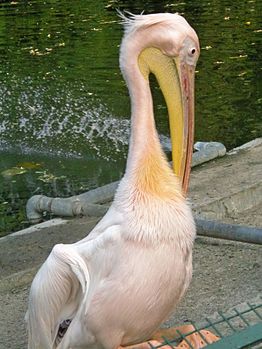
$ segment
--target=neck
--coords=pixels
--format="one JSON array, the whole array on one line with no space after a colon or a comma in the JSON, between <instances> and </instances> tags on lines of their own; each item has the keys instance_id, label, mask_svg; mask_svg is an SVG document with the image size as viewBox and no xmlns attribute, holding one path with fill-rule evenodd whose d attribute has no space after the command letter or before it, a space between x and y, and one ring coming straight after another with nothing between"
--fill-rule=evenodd
<instances>
[{"instance_id":1,"label":"neck","mask_svg":"<svg viewBox=\"0 0 262 349\"><path fill-rule=\"evenodd\" d=\"M125 51L126 54L121 56L121 63L122 71L127 83L131 100L131 134L129 150L126 171L125 175L118 188L114 203L120 211L125 213L125 218L124 227L125 237L131 240L135 240L144 241L144 243L156 244L161 240L169 241L174 240L179 241L180 215L191 218L189 210L185 202L178 179L172 171L163 153L160 143L155 125L153 111L153 103L148 78L148 72L144 69L140 70L139 52L134 56L134 49L129 52ZM160 214L163 216L160 220ZM173 232L177 230L177 234Z\"/></svg>"},{"instance_id":2,"label":"neck","mask_svg":"<svg viewBox=\"0 0 262 349\"><path fill-rule=\"evenodd\" d=\"M129 149L127 162L126 175L140 168L147 160L153 156L161 162L162 162L163 154L156 128L154 118L152 97L149 84L148 77L143 75L142 74L138 65L138 55L133 57L133 62L129 62L124 72L128 86L131 102L131 133Z\"/></svg>"},{"instance_id":3,"label":"neck","mask_svg":"<svg viewBox=\"0 0 262 349\"><path fill-rule=\"evenodd\" d=\"M148 73L144 68L142 73L138 61L140 55L127 55L128 61L121 62L125 68L123 72L127 82L131 101L131 135L125 177L134 183L136 190L153 194L162 197L171 195L169 193L179 195L180 190L180 186L171 169L170 168L162 149L157 132L154 119L152 97L149 84Z\"/></svg>"}]
</instances>

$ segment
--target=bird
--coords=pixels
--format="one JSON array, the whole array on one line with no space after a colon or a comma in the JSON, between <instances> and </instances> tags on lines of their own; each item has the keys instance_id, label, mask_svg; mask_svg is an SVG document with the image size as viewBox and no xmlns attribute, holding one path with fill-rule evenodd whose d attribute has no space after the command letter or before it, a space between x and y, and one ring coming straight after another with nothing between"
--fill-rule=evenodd
<instances>
[{"instance_id":1,"label":"bird","mask_svg":"<svg viewBox=\"0 0 262 349\"><path fill-rule=\"evenodd\" d=\"M56 244L50 254L35 276L30 289L26 318L28 331L28 349L89 349L98 348L113 349L125 347L132 348L148 348L147 342L151 340L156 341L163 335L173 334L167 330L161 330L160 325L171 315L188 288L192 275L192 253L196 232L192 211L186 196L189 180L194 128L194 77L196 64L200 53L199 41L196 32L181 15L169 13L144 15L120 14L124 27L124 34L120 48L120 69L128 87L131 103L131 131L126 169L115 194L112 204L106 214L86 237L72 244ZM161 146L155 123L149 75L154 74L162 91L167 106L172 144L173 169L169 164Z\"/></svg>"}]
</instances>

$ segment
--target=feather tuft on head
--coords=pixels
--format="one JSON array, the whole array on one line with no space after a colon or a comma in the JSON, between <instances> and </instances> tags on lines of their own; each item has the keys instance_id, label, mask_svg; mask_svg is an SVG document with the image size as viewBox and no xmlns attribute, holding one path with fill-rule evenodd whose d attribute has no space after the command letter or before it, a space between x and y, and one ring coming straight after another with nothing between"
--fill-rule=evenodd
<instances>
[{"instance_id":1,"label":"feather tuft on head","mask_svg":"<svg viewBox=\"0 0 262 349\"><path fill-rule=\"evenodd\" d=\"M148 28L157 24L166 23L171 22L169 23L173 23L174 17L179 17L180 21L182 20L185 21L185 19L178 14L165 13L157 14L152 14L144 15L143 12L141 14L137 15L130 13L132 12L124 11L124 13L117 9L118 15L121 19L121 23L124 27L126 35L127 34L129 34L135 31Z\"/></svg>"}]
</instances>

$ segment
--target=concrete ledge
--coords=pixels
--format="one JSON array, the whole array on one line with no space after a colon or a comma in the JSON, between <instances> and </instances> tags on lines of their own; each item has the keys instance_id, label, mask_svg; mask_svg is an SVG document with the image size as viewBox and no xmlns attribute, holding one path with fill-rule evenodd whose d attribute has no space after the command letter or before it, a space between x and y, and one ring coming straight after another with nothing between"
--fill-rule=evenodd
<instances>
[{"instance_id":1,"label":"concrete ledge","mask_svg":"<svg viewBox=\"0 0 262 349\"><path fill-rule=\"evenodd\" d=\"M22 235L31 234L39 231L46 228L50 228L55 226L60 225L67 223L67 220L66 220L59 218L55 218L57 219L52 219L38 224L22 230L12 233L6 236L0 238L0 244L3 240L4 241L7 239L14 238Z\"/></svg>"},{"instance_id":2,"label":"concrete ledge","mask_svg":"<svg viewBox=\"0 0 262 349\"><path fill-rule=\"evenodd\" d=\"M239 149L235 154L226 156L199 167L192 171L189 196L191 200L193 209L196 215L206 219L221 220L234 217L245 211L262 205L262 142L257 141L244 148Z\"/></svg>"},{"instance_id":3,"label":"concrete ledge","mask_svg":"<svg viewBox=\"0 0 262 349\"><path fill-rule=\"evenodd\" d=\"M217 220L223 220L223 218L233 216L242 212L250 209L261 204L262 202L262 180L253 185L244 187L243 189L235 193L209 202L202 205L196 205L192 207L195 214L203 218Z\"/></svg>"}]
</instances>

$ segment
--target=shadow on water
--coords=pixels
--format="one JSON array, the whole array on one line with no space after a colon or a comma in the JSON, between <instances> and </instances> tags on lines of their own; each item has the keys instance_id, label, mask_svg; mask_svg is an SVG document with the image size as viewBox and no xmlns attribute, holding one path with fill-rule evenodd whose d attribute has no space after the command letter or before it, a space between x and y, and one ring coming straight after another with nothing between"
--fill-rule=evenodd
<instances>
[{"instance_id":1,"label":"shadow on water","mask_svg":"<svg viewBox=\"0 0 262 349\"><path fill-rule=\"evenodd\" d=\"M196 140L210 140L221 141L230 149L261 135L261 69L257 51L261 46L261 2L256 0L243 1L232 4L225 0L183 1L132 1L102 0L94 2L81 0L70 2L63 0L47 0L43 1L1 1L0 8L0 188L0 235L27 225L24 213L25 202L31 195L40 193L53 196L69 196L118 179L123 174L129 135L129 97L118 67L118 53L122 32L115 9L119 9L139 13L144 9L146 13L165 12L180 12L194 26L200 37L202 52L197 68L196 81ZM154 82L152 89L157 117L157 123L160 134L168 136L166 109L158 87Z\"/></svg>"}]
</instances>

